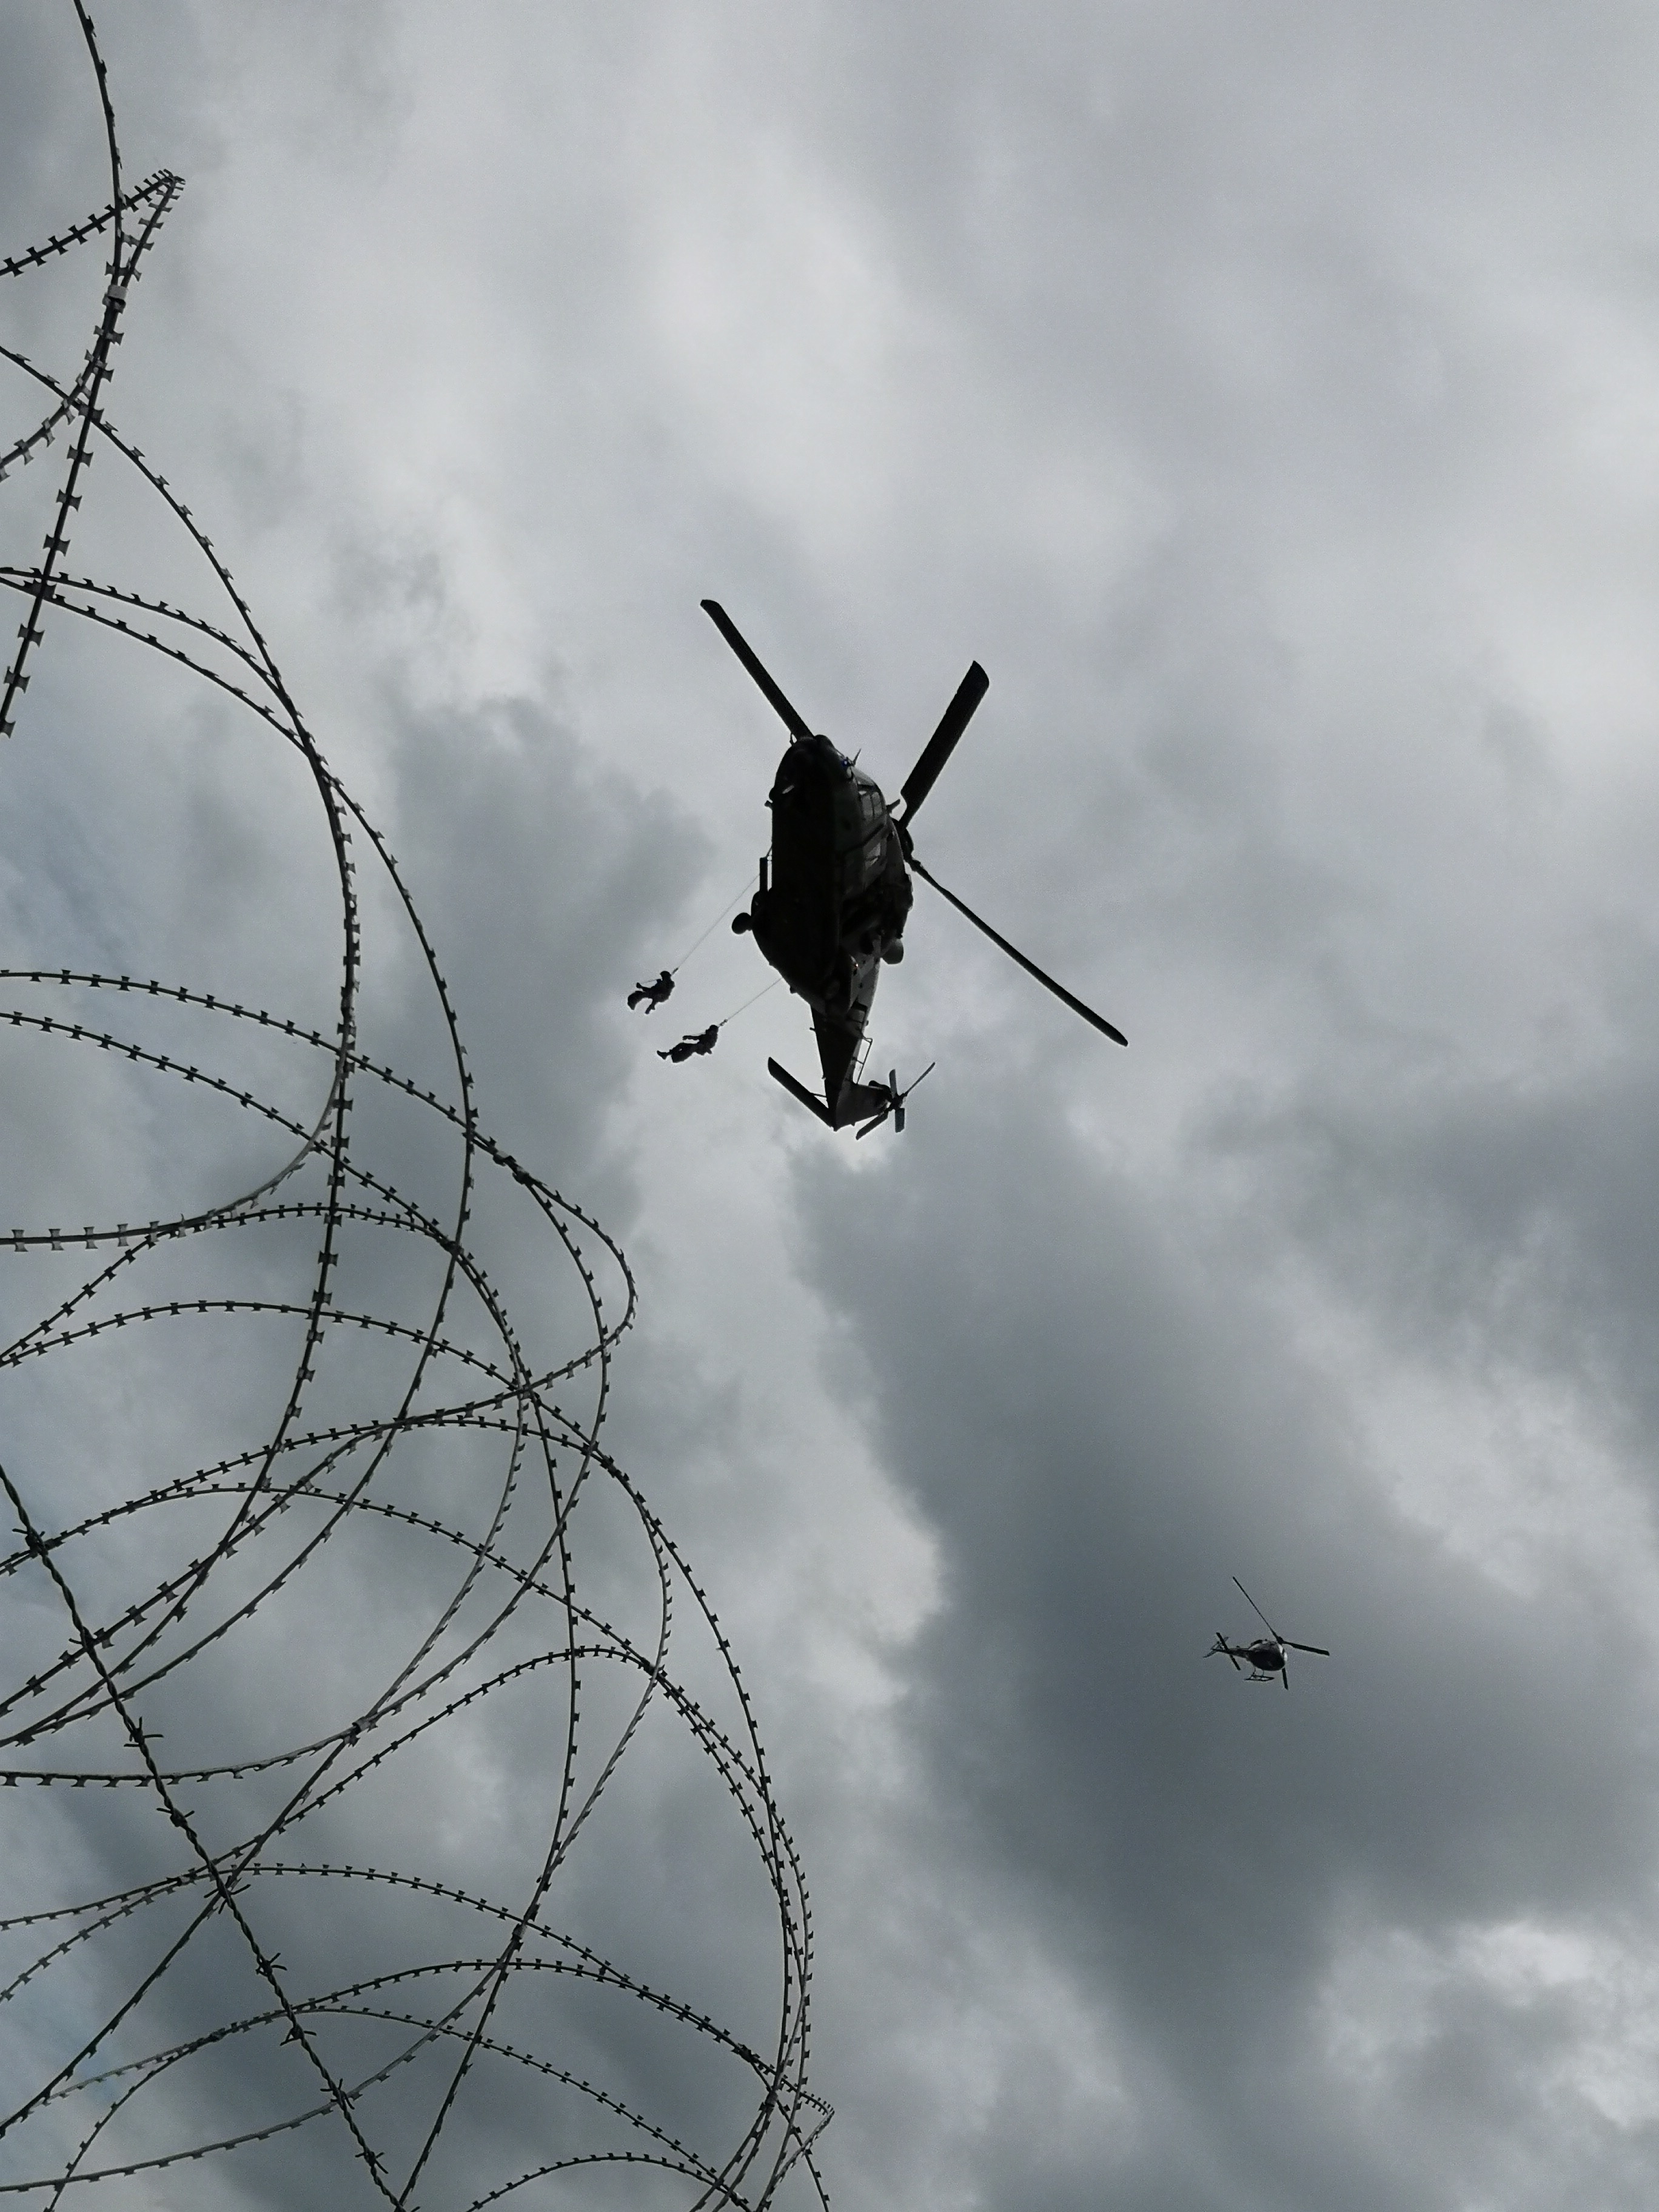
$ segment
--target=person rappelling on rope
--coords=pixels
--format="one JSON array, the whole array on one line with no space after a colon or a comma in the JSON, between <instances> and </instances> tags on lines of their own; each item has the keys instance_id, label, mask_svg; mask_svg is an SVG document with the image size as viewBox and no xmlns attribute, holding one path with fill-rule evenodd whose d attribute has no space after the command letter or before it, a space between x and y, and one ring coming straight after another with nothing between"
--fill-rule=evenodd
<instances>
[{"instance_id":1,"label":"person rappelling on rope","mask_svg":"<svg viewBox=\"0 0 1659 2212\"><path fill-rule=\"evenodd\" d=\"M657 1057L679 1065L695 1056L706 1056L714 1049L721 1030L775 986L775 978L732 1012L698 1034L687 1034L674 1046L659 1051Z\"/></svg>"},{"instance_id":2,"label":"person rappelling on rope","mask_svg":"<svg viewBox=\"0 0 1659 2212\"><path fill-rule=\"evenodd\" d=\"M696 1055L705 1055L712 1052L717 1043L720 1024L711 1025L699 1035L686 1035L672 1048L659 1051L658 1056L677 1064L683 1062Z\"/></svg>"},{"instance_id":3,"label":"person rappelling on rope","mask_svg":"<svg viewBox=\"0 0 1659 2212\"><path fill-rule=\"evenodd\" d=\"M630 1011L643 1003L647 1014L653 1011L671 996L675 988L672 972L665 967L653 981L637 983L628 997L627 1004Z\"/></svg>"}]
</instances>

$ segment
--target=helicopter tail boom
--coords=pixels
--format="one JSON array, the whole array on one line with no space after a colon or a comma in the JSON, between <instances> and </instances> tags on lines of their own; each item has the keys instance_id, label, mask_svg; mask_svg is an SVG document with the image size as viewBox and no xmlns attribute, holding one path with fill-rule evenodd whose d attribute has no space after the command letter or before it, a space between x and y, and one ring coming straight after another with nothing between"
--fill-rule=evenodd
<instances>
[{"instance_id":1,"label":"helicopter tail boom","mask_svg":"<svg viewBox=\"0 0 1659 2212\"><path fill-rule=\"evenodd\" d=\"M829 1126L835 1127L830 1111L809 1090L774 1059L769 1058L768 1067L772 1077L816 1117Z\"/></svg>"}]
</instances>

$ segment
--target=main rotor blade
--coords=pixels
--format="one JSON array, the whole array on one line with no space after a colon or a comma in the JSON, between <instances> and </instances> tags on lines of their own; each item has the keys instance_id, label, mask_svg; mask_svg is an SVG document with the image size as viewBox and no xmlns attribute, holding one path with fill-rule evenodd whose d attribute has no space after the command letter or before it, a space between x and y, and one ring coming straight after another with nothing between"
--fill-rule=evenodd
<instances>
[{"instance_id":1,"label":"main rotor blade","mask_svg":"<svg viewBox=\"0 0 1659 2212\"><path fill-rule=\"evenodd\" d=\"M912 854L909 866L1022 968L1079 1016L1104 1035L1125 1047L1128 1042L1123 1033L1066 989L1017 949L937 879Z\"/></svg>"},{"instance_id":2,"label":"main rotor blade","mask_svg":"<svg viewBox=\"0 0 1659 2212\"><path fill-rule=\"evenodd\" d=\"M1283 1644L1288 1640L1282 1638L1265 1613L1236 1576L1232 1579L1270 1631L1276 1641Z\"/></svg>"},{"instance_id":3,"label":"main rotor blade","mask_svg":"<svg viewBox=\"0 0 1659 2212\"><path fill-rule=\"evenodd\" d=\"M988 677L977 660L974 661L902 788L907 825L927 795L988 688Z\"/></svg>"},{"instance_id":4,"label":"main rotor blade","mask_svg":"<svg viewBox=\"0 0 1659 2212\"><path fill-rule=\"evenodd\" d=\"M720 604L711 599L702 600L701 606L711 617L726 641L795 738L804 739L813 734L805 722L785 696Z\"/></svg>"},{"instance_id":5,"label":"main rotor blade","mask_svg":"<svg viewBox=\"0 0 1659 2212\"><path fill-rule=\"evenodd\" d=\"M1323 1647L1312 1647L1287 1639L1283 1639L1288 1648L1323 1656L1332 1656L1329 1650Z\"/></svg>"}]
</instances>

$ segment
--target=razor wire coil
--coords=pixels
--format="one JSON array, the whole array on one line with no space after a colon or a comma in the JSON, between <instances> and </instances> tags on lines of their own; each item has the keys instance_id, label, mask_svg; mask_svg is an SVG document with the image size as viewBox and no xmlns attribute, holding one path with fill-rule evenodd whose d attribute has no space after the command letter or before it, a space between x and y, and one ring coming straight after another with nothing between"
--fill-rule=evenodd
<instances>
[{"instance_id":1,"label":"razor wire coil","mask_svg":"<svg viewBox=\"0 0 1659 2212\"><path fill-rule=\"evenodd\" d=\"M616 1346L635 1316L634 1276L600 1224L483 1127L452 997L414 900L385 839L323 757L224 562L175 489L103 411L122 315L182 180L167 169L125 191L107 75L85 6L72 0L104 113L111 188L103 210L0 261L0 277L25 279L106 236L109 258L96 328L67 380L0 343L45 410L0 453L0 479L40 471L61 434L66 448L39 556L0 563L23 617L0 687L0 736L12 738L38 655L82 622L211 687L298 756L320 810L331 858L340 960L334 1027L152 975L35 964L0 968L0 1039L102 1055L127 1079L188 1085L265 1132L274 1156L246 1188L129 1219L0 1226L0 1264L51 1270L47 1299L0 1347L0 1389L120 1351L117 1382L189 1367L188 1352L155 1352L167 1332L232 1322L270 1332L258 1376L279 1376L275 1415L235 1446L127 1490L94 1453L76 1480L9 1447L0 1480L15 1539L0 1539L0 1606L20 1627L0 1638L0 1802L8 1870L28 1863L46 1902L0 1887L0 2195L48 2206L117 2181L225 2191L276 2204L326 2172L332 2203L465 2208L614 2201L608 2176L695 2206L769 2207L787 2184L824 2203L812 2150L829 2110L807 2087L811 1913L799 1857L776 1807L750 1698L720 1620L644 1493L601 1443ZM665 1720L731 1809L771 1903L770 2010L736 2026L578 1923L607 1916L589 1836L629 1834L609 1812L625 1753ZM511 1790L541 1806L545 1831L495 1849L514 1875L503 1895L402 1861L434 1818L407 1778L431 1756L463 1775L492 1724L541 1747ZM229 611L219 619L65 565L92 459L100 450L130 466L195 546ZM317 1626L304 1592L365 1541L415 1592L394 1613L406 1642L346 1695L312 1647L277 1673L263 1741L226 1741L249 1715L220 1685ZM360 851L413 944L444 1053L443 1088L368 1051L361 1030L365 934ZM520 1327L489 1265L477 1218L507 1200L569 1270L587 1326L575 1350L544 1342L544 1315ZM353 1129L360 1107L390 1099L446 1141L447 1204L415 1193ZM606 1597L615 1528L600 1547L599 1604L577 1593L590 1515L600 1502L632 1532L633 1564ZM236 1059L256 1036L288 1054L280 1098ZM392 1864L356 1856L364 1806L387 1822ZM75 1887L82 1860L127 1868L112 1887ZM421 1304L372 1299L376 1269L398 1296L427 1267ZM702 1643L678 1672L676 1602ZM67 1818L55 1809L84 1790L113 1814ZM184 1012L195 1025L185 1053L156 1025ZM647 2109L653 2078L675 2087L673 2117ZM665 2062L655 2030L672 2028L692 2058Z\"/></svg>"}]
</instances>

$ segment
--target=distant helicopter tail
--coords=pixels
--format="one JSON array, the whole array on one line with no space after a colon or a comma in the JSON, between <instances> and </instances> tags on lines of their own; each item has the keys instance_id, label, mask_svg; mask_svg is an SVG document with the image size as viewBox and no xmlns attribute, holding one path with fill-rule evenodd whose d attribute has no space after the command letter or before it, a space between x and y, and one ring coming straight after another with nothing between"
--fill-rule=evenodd
<instances>
[{"instance_id":1,"label":"distant helicopter tail","mask_svg":"<svg viewBox=\"0 0 1659 2212\"><path fill-rule=\"evenodd\" d=\"M1206 1656L1227 1656L1237 1671L1243 1671L1238 1659L1221 1632L1218 1632L1215 1641Z\"/></svg>"}]
</instances>

